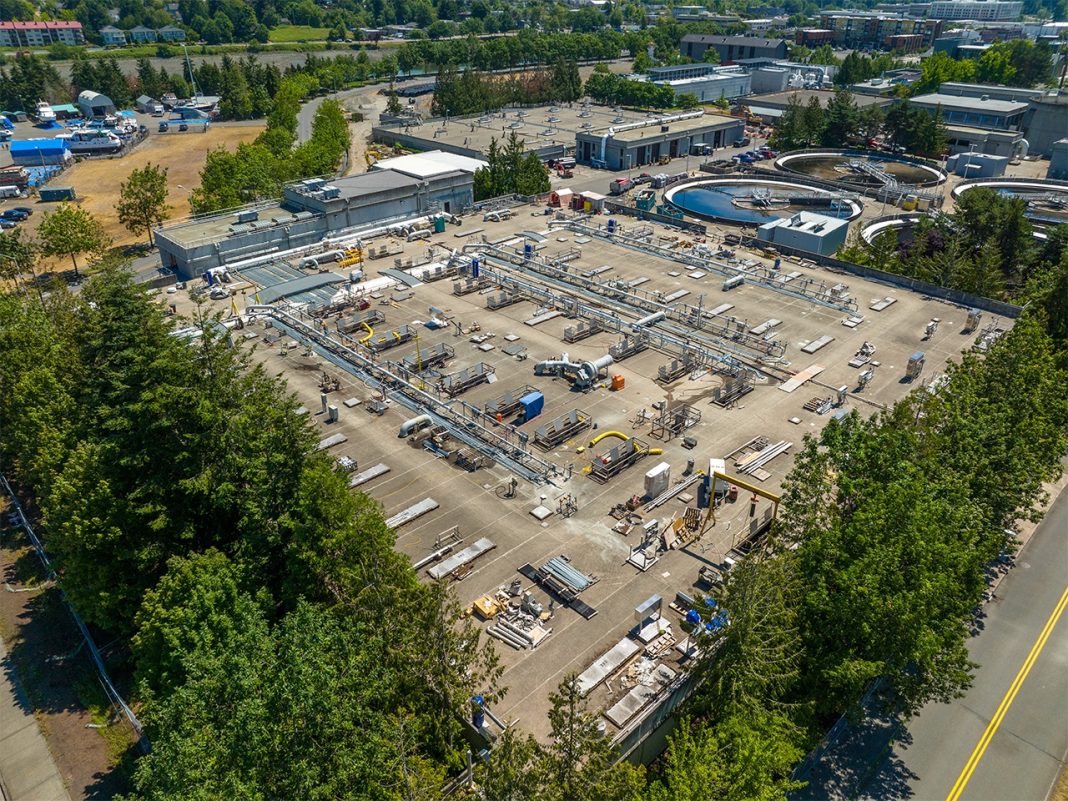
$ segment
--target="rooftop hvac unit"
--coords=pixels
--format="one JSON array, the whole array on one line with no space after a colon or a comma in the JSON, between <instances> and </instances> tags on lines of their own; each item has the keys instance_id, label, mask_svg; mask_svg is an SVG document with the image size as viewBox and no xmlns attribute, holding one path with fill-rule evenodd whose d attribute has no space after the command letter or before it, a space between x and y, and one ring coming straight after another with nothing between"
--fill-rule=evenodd
<instances>
[{"instance_id":1,"label":"rooftop hvac unit","mask_svg":"<svg viewBox=\"0 0 1068 801\"><path fill-rule=\"evenodd\" d=\"M660 132L662 133L666 133L670 130L668 125L661 125L660 128Z\"/></svg>"},{"instance_id":2,"label":"rooftop hvac unit","mask_svg":"<svg viewBox=\"0 0 1068 801\"><path fill-rule=\"evenodd\" d=\"M337 199L340 195L340 189L335 186L327 186L322 189L322 199Z\"/></svg>"},{"instance_id":3,"label":"rooftop hvac unit","mask_svg":"<svg viewBox=\"0 0 1068 801\"><path fill-rule=\"evenodd\" d=\"M254 210L246 210L238 213L237 216L237 221L240 223L248 223L256 221L258 218L258 211Z\"/></svg>"},{"instance_id":4,"label":"rooftop hvac unit","mask_svg":"<svg viewBox=\"0 0 1068 801\"><path fill-rule=\"evenodd\" d=\"M314 178L312 179L308 179L301 182L302 186L308 191L315 191L320 189L327 183L322 179Z\"/></svg>"}]
</instances>

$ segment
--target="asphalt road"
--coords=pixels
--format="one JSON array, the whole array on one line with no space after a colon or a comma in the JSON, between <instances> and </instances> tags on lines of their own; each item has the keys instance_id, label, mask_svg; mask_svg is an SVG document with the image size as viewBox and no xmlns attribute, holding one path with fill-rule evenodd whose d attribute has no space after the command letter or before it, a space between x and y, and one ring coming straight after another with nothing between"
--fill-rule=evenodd
<instances>
[{"instance_id":1,"label":"asphalt road","mask_svg":"<svg viewBox=\"0 0 1068 801\"><path fill-rule=\"evenodd\" d=\"M970 657L979 664L967 695L948 704L930 703L902 729L895 721L874 715L835 744L806 777L811 783L796 799L871 799L875 801L1045 801L1068 756L1068 612L1056 618L1068 585L1068 493L1063 491L1018 557L1016 567L1005 577L986 609L981 632L969 642Z\"/></svg>"}]
</instances>

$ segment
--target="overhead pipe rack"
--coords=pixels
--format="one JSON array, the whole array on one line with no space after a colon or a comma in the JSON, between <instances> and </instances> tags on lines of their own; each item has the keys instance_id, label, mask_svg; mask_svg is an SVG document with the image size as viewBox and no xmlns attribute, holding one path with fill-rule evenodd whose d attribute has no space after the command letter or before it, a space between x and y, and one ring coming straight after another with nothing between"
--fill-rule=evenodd
<instances>
[{"instance_id":1,"label":"overhead pipe rack","mask_svg":"<svg viewBox=\"0 0 1068 801\"><path fill-rule=\"evenodd\" d=\"M733 353L753 361L759 361L765 358L780 359L785 355L785 344L748 333L748 326L732 318L719 318L703 307L680 303L665 303L658 293L628 286L624 287L613 281L601 282L571 273L567 267L532 256L507 250L496 245L471 243L463 248L466 254L474 250L490 254L508 265L532 270L570 290L581 290L598 296L596 300L607 299L623 305L628 313L644 312L643 318L662 313L667 320L660 322L670 327L672 323L683 326L686 330L673 329L678 333L688 336L692 335L691 328L706 331L718 339L716 347L725 352Z\"/></svg>"},{"instance_id":2,"label":"overhead pipe rack","mask_svg":"<svg viewBox=\"0 0 1068 801\"><path fill-rule=\"evenodd\" d=\"M631 249L671 260L728 277L743 276L746 281L782 294L848 313L855 313L858 307L854 299L845 300L834 297L828 287L821 283L813 289L808 288L815 283L811 278L799 283L783 284L774 272L764 267L749 271L709 258L691 253L676 251L643 241L619 232L609 233L606 228L586 224L576 219L549 220L549 226L563 226L574 232L612 242Z\"/></svg>"},{"instance_id":3,"label":"overhead pipe rack","mask_svg":"<svg viewBox=\"0 0 1068 801\"><path fill-rule=\"evenodd\" d=\"M499 433L482 424L482 412L460 401L445 401L417 387L393 371L393 364L379 365L355 349L338 341L324 331L288 312L269 305L250 305L246 311L250 316L268 318L279 328L373 388L378 389L415 413L429 415L433 422L446 427L453 438L509 468L519 476L533 483L552 483L552 479L562 473L559 467L529 450L524 442L517 436L513 439L506 429ZM462 409L474 410L474 417L469 417L453 408L458 405Z\"/></svg>"},{"instance_id":4,"label":"overhead pipe rack","mask_svg":"<svg viewBox=\"0 0 1068 801\"><path fill-rule=\"evenodd\" d=\"M527 278L502 272L514 268L510 263L485 252L493 247L468 245L464 248L480 253L483 259L479 275L503 287L511 288L543 306L552 306L572 317L581 317L599 324L603 331L620 333L631 325L617 313L583 303L570 295L559 295L550 288L531 283ZM703 367L737 376L748 374L752 377L765 375L760 366L748 363L732 353L725 353L728 344L707 344L695 337L693 331L681 331L677 334L661 329L669 326L641 328L639 336L651 346L669 355L688 359L697 367ZM547 284L564 284L559 288L566 292L581 292L582 290L566 283L539 276ZM633 315L634 310L621 301L616 306ZM488 263L491 258L497 264L504 261L500 270ZM604 298L597 298L596 302L603 302Z\"/></svg>"}]
</instances>

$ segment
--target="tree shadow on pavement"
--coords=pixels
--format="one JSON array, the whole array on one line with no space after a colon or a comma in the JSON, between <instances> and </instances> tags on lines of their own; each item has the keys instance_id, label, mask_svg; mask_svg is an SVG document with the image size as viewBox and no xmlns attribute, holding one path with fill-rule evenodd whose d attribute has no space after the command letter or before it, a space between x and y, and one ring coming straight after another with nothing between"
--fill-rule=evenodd
<instances>
[{"instance_id":1,"label":"tree shadow on pavement","mask_svg":"<svg viewBox=\"0 0 1068 801\"><path fill-rule=\"evenodd\" d=\"M818 759L795 777L808 782L808 786L792 794L791 801L828 801L840 799L871 798L880 801L903 801L914 797L910 782L919 777L906 766L899 754L900 747L911 745L911 737L898 718L887 715L873 715L860 722L848 724L840 735L826 749Z\"/></svg>"}]
</instances>

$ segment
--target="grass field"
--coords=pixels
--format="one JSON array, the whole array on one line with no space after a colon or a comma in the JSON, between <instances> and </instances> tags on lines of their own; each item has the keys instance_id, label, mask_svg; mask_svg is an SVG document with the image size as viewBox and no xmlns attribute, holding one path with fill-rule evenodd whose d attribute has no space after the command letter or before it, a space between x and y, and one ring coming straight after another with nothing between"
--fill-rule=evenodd
<instances>
[{"instance_id":1,"label":"grass field","mask_svg":"<svg viewBox=\"0 0 1068 801\"><path fill-rule=\"evenodd\" d=\"M310 41L322 41L326 39L330 29L310 26L289 25L278 27L270 31L268 35L269 41L273 43L284 43Z\"/></svg>"}]
</instances>

